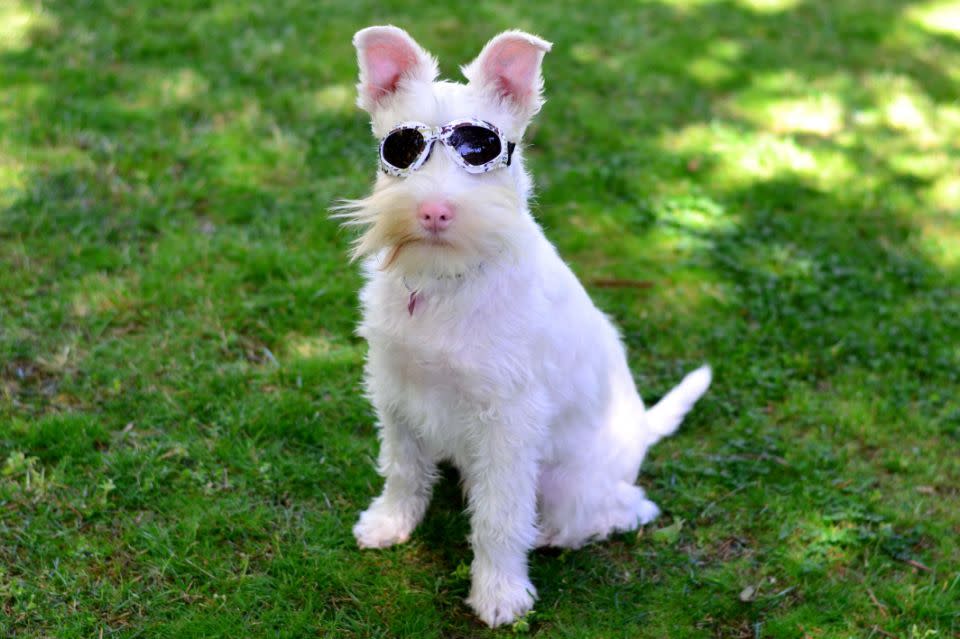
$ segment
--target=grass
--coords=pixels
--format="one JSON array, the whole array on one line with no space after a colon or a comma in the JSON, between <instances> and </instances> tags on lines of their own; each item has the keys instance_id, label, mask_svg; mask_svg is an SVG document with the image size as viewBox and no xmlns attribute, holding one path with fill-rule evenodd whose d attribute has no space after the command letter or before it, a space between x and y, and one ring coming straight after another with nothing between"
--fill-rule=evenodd
<instances>
[{"instance_id":1,"label":"grass","mask_svg":"<svg viewBox=\"0 0 960 639\"><path fill-rule=\"evenodd\" d=\"M954 0L669 0L641 2L464 3L165 0L8 0L0 5L0 635L22 637L460 637L520 634L542 637L960 637L960 5ZM367 121L352 104L356 69L349 38L359 27L388 21L409 28L452 78L497 30L520 26L556 43L544 64L549 102L528 136L528 159L539 185L535 212L552 240L623 330L642 394L653 400L703 359L715 364L716 383L678 435L655 448L639 479L667 513L645 531L575 552L533 554L531 571L542 596L526 625L493 633L479 625L462 602L468 588L466 522L452 470L410 544L383 552L358 552L348 529L378 488L371 410L357 391L365 345L354 336L359 276L344 259L348 238L326 215L333 199L363 195L376 167ZM650 282L649 288L601 286L610 279Z\"/></svg>"}]
</instances>

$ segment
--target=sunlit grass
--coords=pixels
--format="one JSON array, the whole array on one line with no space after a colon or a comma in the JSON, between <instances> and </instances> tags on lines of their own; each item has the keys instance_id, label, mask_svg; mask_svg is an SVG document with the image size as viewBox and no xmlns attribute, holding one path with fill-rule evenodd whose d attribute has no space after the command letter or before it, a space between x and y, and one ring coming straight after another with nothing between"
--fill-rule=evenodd
<instances>
[{"instance_id":1,"label":"sunlit grass","mask_svg":"<svg viewBox=\"0 0 960 639\"><path fill-rule=\"evenodd\" d=\"M286 337L281 351L282 356L305 360L336 360L357 363L362 362L362 351L354 345L346 344L340 339L335 339L328 334L320 333L321 334L307 336L294 334Z\"/></svg>"},{"instance_id":2,"label":"sunlit grass","mask_svg":"<svg viewBox=\"0 0 960 639\"><path fill-rule=\"evenodd\" d=\"M907 17L914 23L919 25L930 32L949 35L960 39L960 3L955 0L934 0L909 6L906 11Z\"/></svg>"},{"instance_id":3,"label":"sunlit grass","mask_svg":"<svg viewBox=\"0 0 960 639\"><path fill-rule=\"evenodd\" d=\"M11 52L22 51L29 46L31 37L39 35L50 36L56 33L58 26L56 19L49 13L44 11L41 3L21 0L5 0L0 6L0 52L5 51Z\"/></svg>"},{"instance_id":4,"label":"sunlit grass","mask_svg":"<svg viewBox=\"0 0 960 639\"><path fill-rule=\"evenodd\" d=\"M321 113L352 113L356 100L355 90L352 86L343 84L333 84L313 92L312 98L309 102Z\"/></svg>"},{"instance_id":5,"label":"sunlit grass","mask_svg":"<svg viewBox=\"0 0 960 639\"><path fill-rule=\"evenodd\" d=\"M951 211L955 212L960 211L960 176L947 173L937 178L931 186L928 192L928 201L937 208L943 211Z\"/></svg>"},{"instance_id":6,"label":"sunlit grass","mask_svg":"<svg viewBox=\"0 0 960 639\"><path fill-rule=\"evenodd\" d=\"M776 100L768 100L766 106L763 120L772 131L786 133L802 133L830 137L844 130L846 115L844 105L834 94L820 94L798 99Z\"/></svg>"},{"instance_id":7,"label":"sunlit grass","mask_svg":"<svg viewBox=\"0 0 960 639\"><path fill-rule=\"evenodd\" d=\"M729 80L734 77L736 71L735 63L728 62L713 56L701 56L694 58L687 63L687 70L690 75L697 80L707 85L717 85Z\"/></svg>"},{"instance_id":8,"label":"sunlit grass","mask_svg":"<svg viewBox=\"0 0 960 639\"><path fill-rule=\"evenodd\" d=\"M130 282L102 273L94 273L85 277L78 284L70 304L73 314L79 318L85 318L94 313L117 313L131 310L141 303L132 292L138 286L136 281Z\"/></svg>"},{"instance_id":9,"label":"sunlit grass","mask_svg":"<svg viewBox=\"0 0 960 639\"><path fill-rule=\"evenodd\" d=\"M935 204L940 204L945 212L939 215L926 215L921 223L922 238L928 247L928 255L943 269L955 269L960 268L960 203L960 177L950 179L948 184L937 183L931 199Z\"/></svg>"},{"instance_id":10,"label":"sunlit grass","mask_svg":"<svg viewBox=\"0 0 960 639\"><path fill-rule=\"evenodd\" d=\"M14 158L0 154L0 197L12 198L25 184L24 175L24 167L22 163ZM11 202L9 201L4 203L8 206Z\"/></svg>"},{"instance_id":11,"label":"sunlit grass","mask_svg":"<svg viewBox=\"0 0 960 639\"><path fill-rule=\"evenodd\" d=\"M738 0L739 4L752 10L761 13L777 13L786 11L795 8L800 4L800 0Z\"/></svg>"},{"instance_id":12,"label":"sunlit grass","mask_svg":"<svg viewBox=\"0 0 960 639\"><path fill-rule=\"evenodd\" d=\"M799 143L792 137L771 132L748 133L737 127L716 122L709 125L694 125L666 135L662 144L677 151L706 158L707 171L713 175L721 188L732 188L792 176L800 177L812 184L831 189L846 183L855 175L857 168L846 154L838 150L810 147ZM764 104L762 108L776 111L776 106ZM780 126L778 122L770 127Z\"/></svg>"},{"instance_id":13,"label":"sunlit grass","mask_svg":"<svg viewBox=\"0 0 960 639\"><path fill-rule=\"evenodd\" d=\"M130 98L127 104L132 108L150 109L187 104L193 101L204 99L210 88L210 80L193 68L185 67L169 71L158 71L149 73L142 77L138 77L136 85L136 94Z\"/></svg>"}]
</instances>

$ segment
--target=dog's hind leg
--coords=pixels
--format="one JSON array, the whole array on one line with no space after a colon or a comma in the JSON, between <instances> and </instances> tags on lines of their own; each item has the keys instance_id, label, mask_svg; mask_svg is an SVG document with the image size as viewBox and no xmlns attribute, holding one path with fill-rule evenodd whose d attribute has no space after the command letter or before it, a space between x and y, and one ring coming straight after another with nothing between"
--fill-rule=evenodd
<instances>
[{"instance_id":1,"label":"dog's hind leg","mask_svg":"<svg viewBox=\"0 0 960 639\"><path fill-rule=\"evenodd\" d=\"M589 543L607 538L610 534L634 530L656 518L660 512L659 508L647 498L642 488L624 481L605 476L599 478L595 472L589 476L565 474L560 477L546 473L541 477L539 502L540 510L540 535L537 541L538 546L577 548Z\"/></svg>"}]
</instances>

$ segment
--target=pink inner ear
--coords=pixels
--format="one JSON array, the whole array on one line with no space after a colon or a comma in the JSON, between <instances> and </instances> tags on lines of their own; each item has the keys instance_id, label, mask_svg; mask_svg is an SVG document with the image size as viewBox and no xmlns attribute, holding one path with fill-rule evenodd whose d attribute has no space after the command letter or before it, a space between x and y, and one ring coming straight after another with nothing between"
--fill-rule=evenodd
<instances>
[{"instance_id":1,"label":"pink inner ear","mask_svg":"<svg viewBox=\"0 0 960 639\"><path fill-rule=\"evenodd\" d=\"M502 95L523 101L533 93L539 61L539 50L527 42L514 40L503 43L488 55L483 66L484 76L493 79Z\"/></svg>"},{"instance_id":2,"label":"pink inner ear","mask_svg":"<svg viewBox=\"0 0 960 639\"><path fill-rule=\"evenodd\" d=\"M402 75L415 65L417 60L416 53L404 43L398 42L382 42L368 47L365 51L365 55L367 78L367 91L370 96L375 99L394 92Z\"/></svg>"}]
</instances>

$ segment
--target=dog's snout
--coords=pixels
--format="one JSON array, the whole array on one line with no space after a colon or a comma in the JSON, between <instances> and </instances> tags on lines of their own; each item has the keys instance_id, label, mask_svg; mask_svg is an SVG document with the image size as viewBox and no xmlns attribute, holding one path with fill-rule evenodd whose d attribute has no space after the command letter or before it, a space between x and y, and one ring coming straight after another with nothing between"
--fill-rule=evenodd
<instances>
[{"instance_id":1,"label":"dog's snout","mask_svg":"<svg viewBox=\"0 0 960 639\"><path fill-rule=\"evenodd\" d=\"M420 204L418 208L418 219L423 229L433 233L438 233L443 231L449 227L455 216L453 205L448 202L442 201L427 201Z\"/></svg>"}]
</instances>

